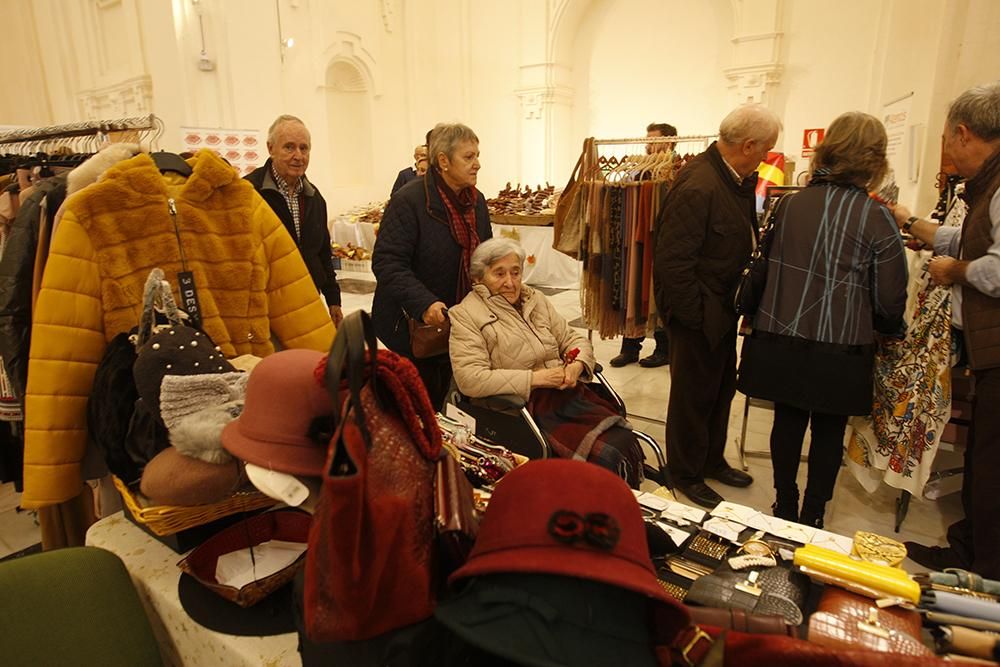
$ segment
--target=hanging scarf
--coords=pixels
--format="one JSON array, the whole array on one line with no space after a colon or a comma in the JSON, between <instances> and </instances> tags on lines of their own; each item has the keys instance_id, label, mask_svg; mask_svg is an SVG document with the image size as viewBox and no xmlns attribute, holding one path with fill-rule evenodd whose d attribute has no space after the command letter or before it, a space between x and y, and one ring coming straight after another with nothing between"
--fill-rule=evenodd
<instances>
[{"instance_id":1,"label":"hanging scarf","mask_svg":"<svg viewBox=\"0 0 1000 667\"><path fill-rule=\"evenodd\" d=\"M461 263L459 267L457 291L455 300L457 304L471 291L472 283L469 271L472 254L480 242L476 225L476 202L478 198L478 191L472 186L462 189L457 195L447 185L435 167L435 184L445 208L452 237L462 249Z\"/></svg>"}]
</instances>

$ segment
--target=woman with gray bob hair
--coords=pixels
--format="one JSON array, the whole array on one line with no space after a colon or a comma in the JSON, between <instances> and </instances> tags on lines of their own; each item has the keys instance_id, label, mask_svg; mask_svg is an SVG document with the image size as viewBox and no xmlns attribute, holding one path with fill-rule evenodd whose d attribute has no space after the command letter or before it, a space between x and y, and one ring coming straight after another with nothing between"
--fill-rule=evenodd
<instances>
[{"instance_id":1,"label":"woman with gray bob hair","mask_svg":"<svg viewBox=\"0 0 1000 667\"><path fill-rule=\"evenodd\" d=\"M470 272L471 256L478 246L493 237L485 198L476 186L480 167L479 139L469 127L457 124L437 124L429 136L430 167L423 176L419 176L394 192L384 212L372 259L377 284L372 306L372 317L377 335L389 349L413 359L435 408L440 409L451 383L451 366L447 353L425 358L414 357L409 332L410 320L443 328L449 308L462 301L472 287Z\"/></svg>"},{"instance_id":2,"label":"woman with gray bob hair","mask_svg":"<svg viewBox=\"0 0 1000 667\"><path fill-rule=\"evenodd\" d=\"M514 394L521 397L557 456L591 461L619 474L636 489L641 481L643 454L628 422L605 399L586 386L593 374L596 362L591 344L583 334L571 327L542 293L522 284L525 250L516 241L501 237L482 242L472 255L470 271L474 284L471 292L449 312L451 327L449 346L454 380L460 392L472 398Z\"/></svg>"},{"instance_id":3,"label":"woman with gray bob hair","mask_svg":"<svg viewBox=\"0 0 1000 667\"><path fill-rule=\"evenodd\" d=\"M514 241L505 237L498 237L489 240L479 245L472 255L470 266L470 275L473 281L480 282L487 270L491 266L497 261L511 254L517 255L523 274L523 266L526 256L525 251L521 245Z\"/></svg>"}]
</instances>

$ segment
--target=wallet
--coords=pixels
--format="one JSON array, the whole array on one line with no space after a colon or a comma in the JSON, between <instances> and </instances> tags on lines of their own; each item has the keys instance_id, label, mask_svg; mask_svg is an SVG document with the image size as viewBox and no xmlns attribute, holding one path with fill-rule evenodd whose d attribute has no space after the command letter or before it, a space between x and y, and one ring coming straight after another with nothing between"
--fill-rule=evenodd
<instances>
[{"instance_id":1,"label":"wallet","mask_svg":"<svg viewBox=\"0 0 1000 667\"><path fill-rule=\"evenodd\" d=\"M921 607L936 611L995 622L1000 622L1000 603L975 598L954 593L931 590L925 590L921 598Z\"/></svg>"},{"instance_id":2,"label":"wallet","mask_svg":"<svg viewBox=\"0 0 1000 667\"><path fill-rule=\"evenodd\" d=\"M782 595L765 591L760 585L760 573L755 570L748 573L719 572L701 577L693 583L684 602L702 606L723 609L739 609L761 615L780 616L789 624L795 626L800 625L804 619L801 610L793 601Z\"/></svg>"},{"instance_id":3,"label":"wallet","mask_svg":"<svg viewBox=\"0 0 1000 667\"><path fill-rule=\"evenodd\" d=\"M881 597L898 597L916 604L920 599L920 586L903 570L883 565L854 560L846 555L812 545L807 545L796 550L794 554L794 564L812 571L860 584L864 588L879 592Z\"/></svg>"},{"instance_id":4,"label":"wallet","mask_svg":"<svg viewBox=\"0 0 1000 667\"><path fill-rule=\"evenodd\" d=\"M949 568L941 572L932 572L924 575L931 583L948 587L1000 597L1000 582L984 578L977 574L956 568Z\"/></svg>"},{"instance_id":5,"label":"wallet","mask_svg":"<svg viewBox=\"0 0 1000 667\"><path fill-rule=\"evenodd\" d=\"M882 623L884 619L883 610L879 610L875 607L869 607L868 615L863 621L851 616L818 611L811 615L808 626L808 640L819 645L839 650L851 650L864 649L881 652L921 657L933 657L935 653L909 634L888 629Z\"/></svg>"},{"instance_id":6,"label":"wallet","mask_svg":"<svg viewBox=\"0 0 1000 667\"><path fill-rule=\"evenodd\" d=\"M859 621L865 621L869 618L871 609L876 608L878 625L890 631L906 634L919 640L921 634L921 617L918 611L892 606L879 609L871 599L833 586L829 586L824 588L817 606L817 612L825 612Z\"/></svg>"},{"instance_id":7,"label":"wallet","mask_svg":"<svg viewBox=\"0 0 1000 667\"><path fill-rule=\"evenodd\" d=\"M703 530L697 533L689 542L682 554L684 558L706 566L713 570L720 565L727 556L732 546L729 542L717 536Z\"/></svg>"},{"instance_id":8,"label":"wallet","mask_svg":"<svg viewBox=\"0 0 1000 667\"><path fill-rule=\"evenodd\" d=\"M996 661L1000 656L1000 639L994 634L957 626L939 626L932 631L938 651L942 653L957 653L962 655Z\"/></svg>"}]
</instances>

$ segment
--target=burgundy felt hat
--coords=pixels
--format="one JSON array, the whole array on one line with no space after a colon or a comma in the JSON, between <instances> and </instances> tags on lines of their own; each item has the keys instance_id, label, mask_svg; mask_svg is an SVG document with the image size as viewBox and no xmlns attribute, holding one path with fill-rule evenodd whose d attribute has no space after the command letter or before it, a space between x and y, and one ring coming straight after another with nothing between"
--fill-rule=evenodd
<instances>
[{"instance_id":1,"label":"burgundy felt hat","mask_svg":"<svg viewBox=\"0 0 1000 667\"><path fill-rule=\"evenodd\" d=\"M649 554L641 510L631 490L621 478L594 464L571 460L547 459L528 462L507 474L497 485L481 524L475 545L465 565L450 576L449 583L481 575L500 573L533 573L559 575L596 581L641 593L673 606L680 606L659 584Z\"/></svg>"},{"instance_id":2,"label":"burgundy felt hat","mask_svg":"<svg viewBox=\"0 0 1000 667\"><path fill-rule=\"evenodd\" d=\"M301 349L289 349L270 355L257 364L248 378L244 408L240 417L228 424L222 432L222 446L238 458L266 469L297 475L321 476L327 453L327 443L330 433L324 440L316 431L316 419L334 415L331 398L326 390L316 379L315 371L323 356L320 352Z\"/></svg>"}]
</instances>

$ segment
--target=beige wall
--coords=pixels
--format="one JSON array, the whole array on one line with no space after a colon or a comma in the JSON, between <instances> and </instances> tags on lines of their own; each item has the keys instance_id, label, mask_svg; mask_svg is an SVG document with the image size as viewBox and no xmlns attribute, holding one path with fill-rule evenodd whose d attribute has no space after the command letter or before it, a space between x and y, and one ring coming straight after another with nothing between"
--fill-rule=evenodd
<instances>
[{"instance_id":1,"label":"beige wall","mask_svg":"<svg viewBox=\"0 0 1000 667\"><path fill-rule=\"evenodd\" d=\"M315 148L309 174L330 199L332 213L385 197L396 172L409 163L412 147L436 121L463 121L480 135L483 166L479 185L489 196L508 182L564 184L584 136L640 135L650 120L672 122L685 134L713 132L724 113L750 93L780 112L786 125L778 147L797 159L803 128L826 126L840 111L859 109L879 114L883 103L912 90L912 123L923 127L919 182L900 181L903 201L923 210L933 204L941 125L947 102L965 87L1000 74L1000 3L995 0L709 0L693 3L680 0L383 0L352 3L323 0L277 0L235 0L2 0L0 23L22 27L8 34L7 51L35 55L6 76L9 88L20 92L0 97L0 125L37 125L156 112L167 125L160 146L176 149L181 125L265 130L277 113L300 114L312 130ZM197 68L202 46L199 16L213 72ZM277 10L283 35L297 42L281 56Z\"/></svg>"}]
</instances>

